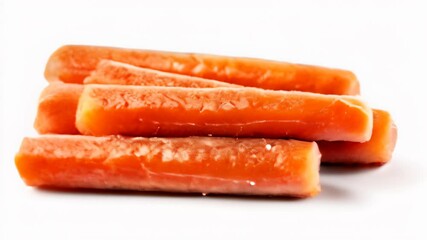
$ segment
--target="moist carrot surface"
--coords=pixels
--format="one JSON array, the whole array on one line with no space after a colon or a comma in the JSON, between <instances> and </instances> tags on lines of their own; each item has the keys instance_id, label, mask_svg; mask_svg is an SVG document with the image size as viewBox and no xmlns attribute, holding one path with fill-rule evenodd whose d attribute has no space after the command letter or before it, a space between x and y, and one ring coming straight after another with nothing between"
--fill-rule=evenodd
<instances>
[{"instance_id":1,"label":"moist carrot surface","mask_svg":"<svg viewBox=\"0 0 427 240\"><path fill-rule=\"evenodd\" d=\"M325 95L299 92L271 91L252 88L198 88L152 87L108 85L86 85L80 99L76 117L76 124L79 131L87 135L104 135L117 134L137 136L191 136L195 135L204 136L212 134L213 136L294 138L307 140L350 141L364 142L370 139L372 131L372 110L357 98L347 96Z\"/></svg>"},{"instance_id":2,"label":"moist carrot surface","mask_svg":"<svg viewBox=\"0 0 427 240\"><path fill-rule=\"evenodd\" d=\"M257 59L220 56L203 54L182 53L116 48L108 47L68 45L60 48L52 54L46 66L45 77L50 81L61 81L71 83L82 83L85 77L89 76L92 70L94 70L101 59L107 59L131 64L136 66L168 72L217 80L234 84L277 90L294 90L330 94L358 95L360 91L359 83L355 75L350 71L298 64Z\"/></svg>"},{"instance_id":3,"label":"moist carrot surface","mask_svg":"<svg viewBox=\"0 0 427 240\"><path fill-rule=\"evenodd\" d=\"M202 137L180 138L147 138L99 137L68 135L47 135L37 138L25 138L15 160L19 172L24 181L31 186L75 188L118 189L159 191L190 192L267 195L286 195L303 197L315 195L320 191L319 182L319 168L320 154L316 143L291 140L214 138Z\"/></svg>"},{"instance_id":4,"label":"moist carrot surface","mask_svg":"<svg viewBox=\"0 0 427 240\"><path fill-rule=\"evenodd\" d=\"M339 141L335 142L319 141L318 143L322 156L322 162L327 163L345 163L350 164L354 163L361 164L380 164L388 162L391 158L397 139L397 128L392 119L391 115L387 111L373 109L374 119L373 131L371 139L368 141L363 143L345 142Z\"/></svg>"},{"instance_id":5,"label":"moist carrot surface","mask_svg":"<svg viewBox=\"0 0 427 240\"><path fill-rule=\"evenodd\" d=\"M152 86L164 86L187 87L202 88L225 87L242 87L242 86L201 78L178 74L163 72L151 69L137 67L135 66L119 62L108 60L101 60L94 71L89 76L85 78L84 83L87 84L108 84L129 85Z\"/></svg>"},{"instance_id":6,"label":"moist carrot surface","mask_svg":"<svg viewBox=\"0 0 427 240\"><path fill-rule=\"evenodd\" d=\"M79 84L52 83L47 87L46 87L40 95L37 114L34 126L37 131L42 134L50 133L67 134L77 134L79 133L75 125L75 116L79 98L84 88Z\"/></svg>"}]
</instances>

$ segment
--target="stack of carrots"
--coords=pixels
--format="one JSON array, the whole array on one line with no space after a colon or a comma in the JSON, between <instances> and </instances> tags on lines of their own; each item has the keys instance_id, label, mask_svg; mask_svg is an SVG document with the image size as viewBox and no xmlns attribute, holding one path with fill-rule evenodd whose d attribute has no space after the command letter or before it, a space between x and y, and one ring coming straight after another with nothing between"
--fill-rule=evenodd
<instances>
[{"instance_id":1,"label":"stack of carrots","mask_svg":"<svg viewBox=\"0 0 427 240\"><path fill-rule=\"evenodd\" d=\"M113 189L287 196L306 197L315 195L320 192L319 175L319 163L358 165L381 165L391 159L397 136L397 130L389 113L378 109L372 109L359 98L359 82L354 74L344 70L256 59L92 46L70 46L61 47L51 55L46 67L45 76L49 83L40 96L35 126L41 136L24 139L15 160L19 173L27 185L42 187Z\"/></svg>"}]
</instances>

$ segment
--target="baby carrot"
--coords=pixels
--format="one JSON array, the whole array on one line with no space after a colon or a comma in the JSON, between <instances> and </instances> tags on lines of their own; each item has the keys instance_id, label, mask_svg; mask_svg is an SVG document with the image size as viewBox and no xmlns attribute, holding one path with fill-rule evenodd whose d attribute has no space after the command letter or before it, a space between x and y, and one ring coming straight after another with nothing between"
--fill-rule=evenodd
<instances>
[{"instance_id":1,"label":"baby carrot","mask_svg":"<svg viewBox=\"0 0 427 240\"><path fill-rule=\"evenodd\" d=\"M202 88L225 87L241 87L243 86L201 78L184 75L165 72L144 68L138 67L124 63L107 60L101 60L94 71L89 76L84 79L84 84L108 84L129 85L152 86L166 86L185 87Z\"/></svg>"},{"instance_id":2,"label":"baby carrot","mask_svg":"<svg viewBox=\"0 0 427 240\"><path fill-rule=\"evenodd\" d=\"M95 85L85 85L79 104L76 117L76 126L81 133L88 135L104 135L117 134L139 136L180 136L205 135L240 137L252 137L293 138L307 140L349 141L362 142L369 140L372 132L372 110L357 98L348 96L326 95L311 93L279 91L273 91L251 88L199 88L153 87L106 85Z\"/></svg>"},{"instance_id":3,"label":"baby carrot","mask_svg":"<svg viewBox=\"0 0 427 240\"><path fill-rule=\"evenodd\" d=\"M268 195L307 197L315 195L320 191L319 182L319 168L320 154L316 143L291 140L265 139L244 139L197 137L183 138L147 138L99 137L68 135L47 135L37 138L25 138L14 160L22 178L28 186L43 187L113 189L153 191L190 192L235 194Z\"/></svg>"},{"instance_id":4,"label":"baby carrot","mask_svg":"<svg viewBox=\"0 0 427 240\"><path fill-rule=\"evenodd\" d=\"M355 75L350 71L298 64L259 59L232 57L202 54L168 52L93 46L84 46L68 45L60 48L52 54L46 66L45 77L50 81L61 81L69 83L82 83L85 77L89 76L92 70L94 70L101 59L107 59L131 64L136 66L174 73L211 79L229 83L275 90L294 90L327 94L359 95L359 83Z\"/></svg>"}]
</instances>

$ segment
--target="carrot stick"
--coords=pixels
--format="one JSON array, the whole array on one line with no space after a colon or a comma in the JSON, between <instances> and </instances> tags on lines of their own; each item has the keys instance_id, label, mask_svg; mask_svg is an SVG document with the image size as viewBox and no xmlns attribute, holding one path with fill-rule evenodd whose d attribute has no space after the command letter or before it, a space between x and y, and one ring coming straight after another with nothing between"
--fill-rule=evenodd
<instances>
[{"instance_id":1,"label":"carrot stick","mask_svg":"<svg viewBox=\"0 0 427 240\"><path fill-rule=\"evenodd\" d=\"M52 54L46 66L45 73L46 79L50 81L61 81L69 83L82 83L85 77L89 76L92 70L94 70L101 59L108 59L131 64L136 66L168 72L217 80L234 84L277 90L295 90L328 94L336 94L355 95L359 94L359 83L355 75L350 71L313 66L257 59L198 54L155 51L92 46L82 46L68 45L60 48Z\"/></svg>"},{"instance_id":2,"label":"carrot stick","mask_svg":"<svg viewBox=\"0 0 427 240\"><path fill-rule=\"evenodd\" d=\"M42 134L50 133L67 134L80 134L75 125L75 118L78 101L83 90L83 86L79 84L72 84L52 83L44 89L40 96L39 101L37 114L34 126L37 131Z\"/></svg>"},{"instance_id":3,"label":"carrot stick","mask_svg":"<svg viewBox=\"0 0 427 240\"><path fill-rule=\"evenodd\" d=\"M271 91L252 88L197 88L159 87L126 86L112 85L93 85L85 86L79 102L76 118L76 125L78 130L85 135L103 135L118 134L136 136L190 136L195 135L204 136L208 135L238 137L252 137L293 138L307 140L350 141L363 142L370 139L372 130L372 110L357 98L348 96L326 95L312 93L277 91Z\"/></svg>"},{"instance_id":4,"label":"carrot stick","mask_svg":"<svg viewBox=\"0 0 427 240\"><path fill-rule=\"evenodd\" d=\"M190 76L159 71L151 69L137 67L129 64L107 60L101 60L94 71L89 76L84 79L84 84L107 84L130 85L153 86L168 86L183 87L202 88L225 87L243 87L239 85L232 84Z\"/></svg>"},{"instance_id":5,"label":"carrot stick","mask_svg":"<svg viewBox=\"0 0 427 240\"><path fill-rule=\"evenodd\" d=\"M393 121L391 116L388 112L381 110L374 110L374 120L373 131L371 139L364 143L345 142L339 141L335 142L319 141L318 142L319 147L322 154L322 163L336 163L355 164L353 163L362 164L382 164L387 162L391 159L397 138L397 128Z\"/></svg>"},{"instance_id":6,"label":"carrot stick","mask_svg":"<svg viewBox=\"0 0 427 240\"><path fill-rule=\"evenodd\" d=\"M304 197L316 195L320 191L319 182L319 168L320 154L316 143L291 140L215 138L202 137L180 138L148 138L98 137L67 135L47 135L37 138L25 138L15 159L16 165L22 178L28 186L46 187L110 189L120 189L150 191L194 192L211 193L266 195L286 195Z\"/></svg>"}]
</instances>

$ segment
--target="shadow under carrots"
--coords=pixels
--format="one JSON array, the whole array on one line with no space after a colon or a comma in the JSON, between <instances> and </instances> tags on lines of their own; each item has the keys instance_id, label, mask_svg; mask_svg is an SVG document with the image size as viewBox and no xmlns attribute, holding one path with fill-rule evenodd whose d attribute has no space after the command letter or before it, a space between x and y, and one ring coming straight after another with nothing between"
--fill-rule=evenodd
<instances>
[{"instance_id":1,"label":"shadow under carrots","mask_svg":"<svg viewBox=\"0 0 427 240\"><path fill-rule=\"evenodd\" d=\"M53 188L39 187L34 190L41 194L64 195L71 195L87 197L100 195L98 196L121 197L133 197L156 198L196 199L204 200L207 199L215 199L219 200L222 199L226 200L247 201L276 201L297 202L306 200L311 198L288 197L276 196L239 195L219 194L213 194L211 193L204 195L200 193L182 193L151 191L142 191L120 190L111 190L89 189L75 189L57 188Z\"/></svg>"},{"instance_id":2,"label":"shadow under carrots","mask_svg":"<svg viewBox=\"0 0 427 240\"><path fill-rule=\"evenodd\" d=\"M384 165L347 165L327 164L322 164L320 170L320 175L347 175L364 173L368 172L375 171L381 168Z\"/></svg>"},{"instance_id":3,"label":"shadow under carrots","mask_svg":"<svg viewBox=\"0 0 427 240\"><path fill-rule=\"evenodd\" d=\"M355 195L349 189L345 189L335 185L328 183L323 183L323 180L321 186L322 189L320 193L316 198L319 198L319 200L329 200L333 201L337 200L340 201L354 199Z\"/></svg>"}]
</instances>

